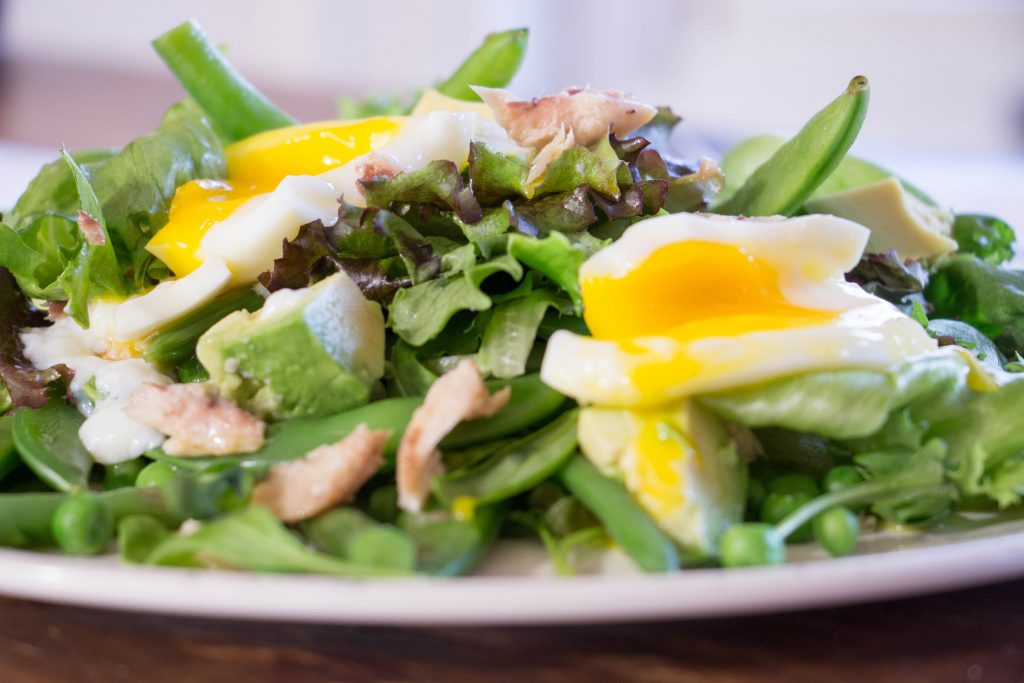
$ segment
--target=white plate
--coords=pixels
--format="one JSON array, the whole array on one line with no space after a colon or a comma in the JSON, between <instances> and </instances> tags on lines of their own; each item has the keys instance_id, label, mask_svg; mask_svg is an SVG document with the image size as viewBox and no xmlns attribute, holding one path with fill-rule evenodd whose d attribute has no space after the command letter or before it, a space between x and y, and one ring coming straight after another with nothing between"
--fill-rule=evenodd
<instances>
[{"instance_id":1,"label":"white plate","mask_svg":"<svg viewBox=\"0 0 1024 683\"><path fill-rule=\"evenodd\" d=\"M991 582L1024 575L1024 522L1018 521L978 530L945 534L869 536L863 544L868 553L844 559L799 558L783 567L739 570L697 569L666 575L627 574L621 557L607 556L601 568L604 574L565 578L553 577L533 545L505 544L494 553L480 576L452 579L378 580L358 581L316 576L264 575L208 570L186 570L124 566L112 558L81 559L15 550L0 550L0 593L30 599L112 609L208 617L347 624L420 625L503 625L533 623L571 623L704 617L761 613L915 595Z\"/></svg>"}]
</instances>

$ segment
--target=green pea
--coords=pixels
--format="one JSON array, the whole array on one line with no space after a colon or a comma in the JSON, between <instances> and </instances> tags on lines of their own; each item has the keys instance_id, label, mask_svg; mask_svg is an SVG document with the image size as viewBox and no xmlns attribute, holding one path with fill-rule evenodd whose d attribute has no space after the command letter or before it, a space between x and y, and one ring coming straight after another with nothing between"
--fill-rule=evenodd
<instances>
[{"instance_id":1,"label":"green pea","mask_svg":"<svg viewBox=\"0 0 1024 683\"><path fill-rule=\"evenodd\" d=\"M103 552L114 536L115 528L115 517L112 507L103 499L89 491L80 491L72 494L57 507L51 523L53 535L59 546L65 553L73 555L94 555Z\"/></svg>"},{"instance_id":2,"label":"green pea","mask_svg":"<svg viewBox=\"0 0 1024 683\"><path fill-rule=\"evenodd\" d=\"M822 481L822 488L829 493L842 491L864 482L864 478L858 469L850 465L839 465L831 469L825 476Z\"/></svg>"},{"instance_id":3,"label":"green pea","mask_svg":"<svg viewBox=\"0 0 1024 683\"><path fill-rule=\"evenodd\" d=\"M797 491L788 493L770 492L766 497L760 508L760 521L770 524L776 524L782 520L802 505L811 500L814 496L804 491ZM806 523L789 535L788 540L794 543L806 542L812 539L813 533L810 523Z\"/></svg>"},{"instance_id":4,"label":"green pea","mask_svg":"<svg viewBox=\"0 0 1024 683\"><path fill-rule=\"evenodd\" d=\"M778 565L784 561L785 553L784 543L771 524L761 523L741 523L729 527L723 535L719 542L721 564L726 567L744 567Z\"/></svg>"},{"instance_id":5,"label":"green pea","mask_svg":"<svg viewBox=\"0 0 1024 683\"><path fill-rule=\"evenodd\" d=\"M822 547L831 555L837 557L848 555L853 551L856 546L859 534L859 519L848 507L834 507L818 515L813 522L813 528L814 536Z\"/></svg>"},{"instance_id":6,"label":"green pea","mask_svg":"<svg viewBox=\"0 0 1024 683\"><path fill-rule=\"evenodd\" d=\"M160 486L176 478L177 474L168 464L158 461L154 461L144 467L139 473L136 479L135 485L140 488Z\"/></svg>"},{"instance_id":7,"label":"green pea","mask_svg":"<svg viewBox=\"0 0 1024 683\"><path fill-rule=\"evenodd\" d=\"M809 476L802 474L788 474L773 478L767 484L767 488L769 492L782 493L794 493L801 492L806 493L813 497L820 492L814 479Z\"/></svg>"}]
</instances>

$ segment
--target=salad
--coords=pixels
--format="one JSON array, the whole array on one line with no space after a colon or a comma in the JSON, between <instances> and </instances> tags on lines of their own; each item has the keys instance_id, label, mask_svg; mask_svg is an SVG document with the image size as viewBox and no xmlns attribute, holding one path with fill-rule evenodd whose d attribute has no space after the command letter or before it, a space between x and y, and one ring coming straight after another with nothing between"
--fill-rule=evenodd
<instances>
[{"instance_id":1,"label":"salad","mask_svg":"<svg viewBox=\"0 0 1024 683\"><path fill-rule=\"evenodd\" d=\"M526 100L503 90L524 58L526 30L491 34L447 80L407 96L340 101L338 120L298 124L244 80L191 21L152 42L187 94L152 132L117 149L67 151L39 172L0 226L0 545L88 555L117 551L127 563L364 577L464 574L502 538L539 538L559 573L572 574L589 553L620 551L646 572L783 563L787 544L816 542L834 557L854 552L863 528L927 528L968 511L994 512L1019 506L1024 488L1024 272L1010 268L1015 231L994 216L954 214L908 181L848 153L868 110L869 82L858 76L791 139L763 135L740 143L719 160L675 158L668 140L680 117L621 93L574 88Z\"/></svg>"}]
</instances>

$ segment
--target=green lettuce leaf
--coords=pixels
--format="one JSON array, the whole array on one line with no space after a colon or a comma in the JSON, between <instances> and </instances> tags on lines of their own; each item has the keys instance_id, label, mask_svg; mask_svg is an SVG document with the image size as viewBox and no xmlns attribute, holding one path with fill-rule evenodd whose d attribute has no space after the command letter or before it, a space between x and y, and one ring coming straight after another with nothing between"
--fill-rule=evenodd
<instances>
[{"instance_id":1,"label":"green lettuce leaf","mask_svg":"<svg viewBox=\"0 0 1024 683\"><path fill-rule=\"evenodd\" d=\"M942 262L935 270L925 293L927 300L932 304L936 316L964 321L992 339L1001 352L1011 358L1018 352L1024 352L1024 271L1002 269L969 254L960 254Z\"/></svg>"},{"instance_id":2,"label":"green lettuce leaf","mask_svg":"<svg viewBox=\"0 0 1024 683\"><path fill-rule=\"evenodd\" d=\"M590 148L577 146L565 151L547 167L539 184L532 195L538 197L550 194L569 192L581 185L585 184L598 193L614 200L619 198L620 192L617 180L618 169L622 162L610 143L609 138L605 137Z\"/></svg>"},{"instance_id":3,"label":"green lettuce leaf","mask_svg":"<svg viewBox=\"0 0 1024 683\"><path fill-rule=\"evenodd\" d=\"M188 100L171 106L157 131L139 138L112 155L108 150L78 155L75 159L96 196L105 225L122 273L131 273L130 291L139 290L168 274L167 269L143 249L150 236L166 223L168 208L178 186L197 178L221 178L225 172L225 159L221 141L202 112ZM24 291L31 296L61 301L70 298L65 285L81 278L61 277L87 245L77 225L77 215L82 203L73 171L63 159L44 168L16 204L9 217L11 227L0 227L0 264L9 268Z\"/></svg>"},{"instance_id":4,"label":"green lettuce leaf","mask_svg":"<svg viewBox=\"0 0 1024 683\"><path fill-rule=\"evenodd\" d=\"M882 429L892 412L908 406L933 419L949 415L966 390L967 367L963 360L953 355L935 354L902 364L886 372L851 370L812 372L742 388L703 395L698 400L723 417L750 427L779 427L835 439L853 439L867 437Z\"/></svg>"},{"instance_id":5,"label":"green lettuce leaf","mask_svg":"<svg viewBox=\"0 0 1024 683\"><path fill-rule=\"evenodd\" d=\"M524 234L536 237L543 237L554 232L576 233L581 232L598 220L590 196L590 188L586 185L581 185L571 191L548 195L541 198L532 200L506 201L505 205L510 215L510 223L513 228Z\"/></svg>"},{"instance_id":6,"label":"green lettuce leaf","mask_svg":"<svg viewBox=\"0 0 1024 683\"><path fill-rule=\"evenodd\" d=\"M529 268L542 274L551 280L563 291L569 295L578 314L582 311L582 299L579 283L579 269L587 255L583 251L572 244L566 236L560 233L553 233L546 238L540 240L522 235L511 235L508 244L508 253Z\"/></svg>"},{"instance_id":7,"label":"green lettuce leaf","mask_svg":"<svg viewBox=\"0 0 1024 683\"><path fill-rule=\"evenodd\" d=\"M71 170L81 202L77 223L85 238L76 256L58 279L68 296L65 312L85 328L89 326L88 304L91 298L98 298L104 295L123 296L126 291L126 286L108 230L99 200L83 170L63 148L60 153Z\"/></svg>"},{"instance_id":8,"label":"green lettuce leaf","mask_svg":"<svg viewBox=\"0 0 1024 683\"><path fill-rule=\"evenodd\" d=\"M973 214L958 214L955 219L952 229L952 234L957 243L960 252L973 254L994 266L1014 258L1014 244L1017 238L1015 231L1004 221L992 216Z\"/></svg>"},{"instance_id":9,"label":"green lettuce leaf","mask_svg":"<svg viewBox=\"0 0 1024 683\"><path fill-rule=\"evenodd\" d=\"M536 340L540 324L549 308L558 308L557 299L552 293L544 290L536 290L525 296L502 302L496 306L485 330L477 359L481 372L503 379L517 377L526 373L528 360Z\"/></svg>"},{"instance_id":10,"label":"green lettuce leaf","mask_svg":"<svg viewBox=\"0 0 1024 683\"><path fill-rule=\"evenodd\" d=\"M470 187L483 206L491 206L507 199L527 196L526 180L529 173L529 164L522 158L497 152L485 143L472 142L470 147L468 173Z\"/></svg>"},{"instance_id":11,"label":"green lettuce leaf","mask_svg":"<svg viewBox=\"0 0 1024 683\"><path fill-rule=\"evenodd\" d=\"M400 290L396 293L389 310L389 325L404 341L413 346L420 346L437 336L456 313L465 310L480 312L490 309L492 305L491 297L482 291L481 285L495 274L504 273L517 282L523 278L523 267L511 256L501 256L461 272Z\"/></svg>"}]
</instances>

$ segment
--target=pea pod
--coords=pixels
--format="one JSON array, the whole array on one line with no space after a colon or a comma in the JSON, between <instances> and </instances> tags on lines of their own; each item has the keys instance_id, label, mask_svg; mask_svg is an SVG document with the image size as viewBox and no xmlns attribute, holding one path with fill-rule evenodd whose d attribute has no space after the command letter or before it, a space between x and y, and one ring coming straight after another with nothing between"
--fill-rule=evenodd
<instances>
[{"instance_id":1,"label":"pea pod","mask_svg":"<svg viewBox=\"0 0 1024 683\"><path fill-rule=\"evenodd\" d=\"M67 555L95 555L101 553L115 536L115 518L113 509L108 502L98 495L89 491L84 490L71 493L55 510L51 523L53 535L58 545Z\"/></svg>"},{"instance_id":2,"label":"pea pod","mask_svg":"<svg viewBox=\"0 0 1024 683\"><path fill-rule=\"evenodd\" d=\"M439 497L449 505L456 499L464 497L471 499L477 504L488 504L508 499L533 488L557 472L577 449L577 411L573 410L541 429L500 449L479 465L468 470L437 477L434 481L435 490Z\"/></svg>"},{"instance_id":3,"label":"pea pod","mask_svg":"<svg viewBox=\"0 0 1024 683\"><path fill-rule=\"evenodd\" d=\"M757 169L787 143L785 138L770 134L749 138L736 145L722 158L720 166L728 184L718 196L716 206L723 204L735 194ZM812 197L853 189L889 178L896 174L871 162L852 155L846 155L835 169L813 193ZM898 177L900 182L908 192L929 206L938 208L938 204L932 197L906 179Z\"/></svg>"},{"instance_id":4,"label":"pea pod","mask_svg":"<svg viewBox=\"0 0 1024 683\"><path fill-rule=\"evenodd\" d=\"M792 216L837 167L857 137L867 111L869 99L868 80L861 75L852 79L845 92L813 117L800 132L780 148L748 178L735 194L711 208L717 213L755 216L778 215Z\"/></svg>"},{"instance_id":5,"label":"pea pod","mask_svg":"<svg viewBox=\"0 0 1024 683\"><path fill-rule=\"evenodd\" d=\"M12 432L14 417L12 414L5 416L0 416L0 482L12 471L16 468L20 461L13 439Z\"/></svg>"},{"instance_id":6,"label":"pea pod","mask_svg":"<svg viewBox=\"0 0 1024 683\"><path fill-rule=\"evenodd\" d=\"M209 40L198 24L190 20L161 35L152 42L154 48L192 98L205 110L220 133L231 142L268 130L294 124L295 120L274 105L229 64L222 54Z\"/></svg>"},{"instance_id":7,"label":"pea pod","mask_svg":"<svg viewBox=\"0 0 1024 683\"><path fill-rule=\"evenodd\" d=\"M393 458L401 437L415 410L422 402L421 396L380 400L330 417L285 421L269 427L266 443L258 452L240 456L200 457L179 458L168 456L159 451L152 452L153 457L185 470L202 471L236 466L257 469L301 457L318 446L339 441L361 424L365 424L371 429L392 431L391 436L385 447L385 456ZM493 417L462 423L441 444L442 449L459 449L518 433L549 418L566 403L565 397L544 385L536 375L528 375L505 382L488 383L492 391L508 385L512 389L509 403Z\"/></svg>"},{"instance_id":8,"label":"pea pod","mask_svg":"<svg viewBox=\"0 0 1024 683\"><path fill-rule=\"evenodd\" d=\"M169 537L171 533L159 519L149 515L138 514L124 517L117 525L117 536L119 553L124 561L134 563L143 563L156 547Z\"/></svg>"},{"instance_id":9,"label":"pea pod","mask_svg":"<svg viewBox=\"0 0 1024 683\"><path fill-rule=\"evenodd\" d=\"M578 454L571 458L561 473L561 482L602 522L610 536L642 570L650 572L676 571L681 564L676 546L638 504L620 483L603 475L588 461Z\"/></svg>"},{"instance_id":10,"label":"pea pod","mask_svg":"<svg viewBox=\"0 0 1024 683\"><path fill-rule=\"evenodd\" d=\"M529 31L524 28L489 34L485 39L482 45L469 56L448 79L438 85L436 89L443 94L454 98L471 101L479 100L478 96L471 90L469 86L502 87L508 84L517 72L524 56Z\"/></svg>"},{"instance_id":11,"label":"pea pod","mask_svg":"<svg viewBox=\"0 0 1024 683\"><path fill-rule=\"evenodd\" d=\"M66 491L87 485L94 461L79 438L78 432L84 420L77 410L60 400L55 400L38 409L24 409L15 413L12 431L14 443L23 461L40 479L55 490Z\"/></svg>"},{"instance_id":12,"label":"pea pod","mask_svg":"<svg viewBox=\"0 0 1024 683\"><path fill-rule=\"evenodd\" d=\"M198 339L213 325L232 312L240 310L255 311L262 306L264 299L252 289L246 288L230 292L214 299L191 314L170 326L159 331L146 340L143 356L146 361L160 365L171 365L180 363L194 356Z\"/></svg>"}]
</instances>

